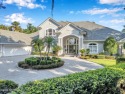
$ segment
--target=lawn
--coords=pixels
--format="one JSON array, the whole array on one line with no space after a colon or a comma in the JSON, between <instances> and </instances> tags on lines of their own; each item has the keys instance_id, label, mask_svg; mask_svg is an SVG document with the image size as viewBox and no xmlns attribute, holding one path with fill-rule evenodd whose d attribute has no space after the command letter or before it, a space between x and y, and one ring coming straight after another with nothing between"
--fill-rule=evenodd
<instances>
[{"instance_id":1,"label":"lawn","mask_svg":"<svg viewBox=\"0 0 125 94\"><path fill-rule=\"evenodd\" d=\"M111 59L86 59L89 61L97 63L104 66L109 66L116 65L116 60L114 59L115 60Z\"/></svg>"}]
</instances>

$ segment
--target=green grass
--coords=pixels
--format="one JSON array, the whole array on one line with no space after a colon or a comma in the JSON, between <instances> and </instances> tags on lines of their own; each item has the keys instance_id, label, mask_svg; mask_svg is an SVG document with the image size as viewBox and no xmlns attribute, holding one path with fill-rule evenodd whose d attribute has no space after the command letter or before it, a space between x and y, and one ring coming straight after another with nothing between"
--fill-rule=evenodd
<instances>
[{"instance_id":1,"label":"green grass","mask_svg":"<svg viewBox=\"0 0 125 94\"><path fill-rule=\"evenodd\" d=\"M106 67L109 66L116 65L116 60L110 59L86 59L89 61L94 62L98 64L102 65Z\"/></svg>"}]
</instances>

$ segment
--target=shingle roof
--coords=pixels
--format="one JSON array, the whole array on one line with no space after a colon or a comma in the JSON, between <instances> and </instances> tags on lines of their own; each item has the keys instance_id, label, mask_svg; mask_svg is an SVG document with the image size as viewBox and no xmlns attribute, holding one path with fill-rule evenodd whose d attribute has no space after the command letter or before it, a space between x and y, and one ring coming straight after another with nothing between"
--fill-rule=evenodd
<instances>
[{"instance_id":1,"label":"shingle roof","mask_svg":"<svg viewBox=\"0 0 125 94\"><path fill-rule=\"evenodd\" d=\"M36 33L28 34L17 32L4 30L0 30L0 37L1 35L0 40L0 44L17 44L30 45L33 37L35 37L35 35L38 35Z\"/></svg>"},{"instance_id":2,"label":"shingle roof","mask_svg":"<svg viewBox=\"0 0 125 94\"><path fill-rule=\"evenodd\" d=\"M80 22L72 22L73 24L80 28L85 30L87 34L84 39L85 40L100 40L104 41L106 39L111 36L115 38L117 39L115 40L119 40L124 37L121 37L122 34L123 33L116 30L106 27L103 26L95 23L96 22L82 21ZM63 26L64 26L70 22L66 21L67 22L60 21L62 22L58 22Z\"/></svg>"}]
</instances>

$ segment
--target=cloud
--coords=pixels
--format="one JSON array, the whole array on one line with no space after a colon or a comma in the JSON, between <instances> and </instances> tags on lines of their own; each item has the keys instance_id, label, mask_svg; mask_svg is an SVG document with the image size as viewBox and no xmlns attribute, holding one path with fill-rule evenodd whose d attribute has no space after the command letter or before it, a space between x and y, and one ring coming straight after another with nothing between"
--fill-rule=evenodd
<instances>
[{"instance_id":1,"label":"cloud","mask_svg":"<svg viewBox=\"0 0 125 94\"><path fill-rule=\"evenodd\" d=\"M4 3L7 4L15 4L19 7L26 7L30 9L39 8L41 8L43 11L46 7L46 6L38 4L33 3L36 1L34 0L5 0Z\"/></svg>"},{"instance_id":2,"label":"cloud","mask_svg":"<svg viewBox=\"0 0 125 94\"><path fill-rule=\"evenodd\" d=\"M112 14L120 11L124 9L120 8L116 8L110 9L106 8L102 9L98 8L92 8L94 9L86 10L81 11L81 13L94 15L99 14Z\"/></svg>"},{"instance_id":3,"label":"cloud","mask_svg":"<svg viewBox=\"0 0 125 94\"><path fill-rule=\"evenodd\" d=\"M114 19L110 20L101 20L98 22L103 23L110 24L108 23L115 24L123 24L125 21L124 19Z\"/></svg>"},{"instance_id":4,"label":"cloud","mask_svg":"<svg viewBox=\"0 0 125 94\"><path fill-rule=\"evenodd\" d=\"M68 12L71 14L72 14L76 13L73 11Z\"/></svg>"},{"instance_id":5,"label":"cloud","mask_svg":"<svg viewBox=\"0 0 125 94\"><path fill-rule=\"evenodd\" d=\"M73 14L80 14L78 13L83 14L88 14L92 15L103 14L114 14L123 10L122 8L109 8L111 9L106 8L102 9L98 8L95 8L87 10L75 11L71 11L68 13Z\"/></svg>"},{"instance_id":6,"label":"cloud","mask_svg":"<svg viewBox=\"0 0 125 94\"><path fill-rule=\"evenodd\" d=\"M25 17L23 13L13 13L13 14L5 16L5 21L8 22L12 22L16 21L22 24L33 23L32 19L30 18Z\"/></svg>"},{"instance_id":7,"label":"cloud","mask_svg":"<svg viewBox=\"0 0 125 94\"><path fill-rule=\"evenodd\" d=\"M110 20L110 22L115 24L124 23L125 21L124 19L112 19L114 20Z\"/></svg>"},{"instance_id":8,"label":"cloud","mask_svg":"<svg viewBox=\"0 0 125 94\"><path fill-rule=\"evenodd\" d=\"M121 5L125 5L125 0L99 0L100 4L110 4Z\"/></svg>"}]
</instances>

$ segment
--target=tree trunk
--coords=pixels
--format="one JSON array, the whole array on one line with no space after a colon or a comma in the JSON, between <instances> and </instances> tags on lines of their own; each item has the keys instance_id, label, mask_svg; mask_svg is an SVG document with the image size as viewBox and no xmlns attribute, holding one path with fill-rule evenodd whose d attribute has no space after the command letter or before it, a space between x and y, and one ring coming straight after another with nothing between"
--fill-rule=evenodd
<instances>
[{"instance_id":1,"label":"tree trunk","mask_svg":"<svg viewBox=\"0 0 125 94\"><path fill-rule=\"evenodd\" d=\"M40 61L42 58L41 59L42 55L41 50L39 45L38 47L40 55Z\"/></svg>"}]
</instances>

